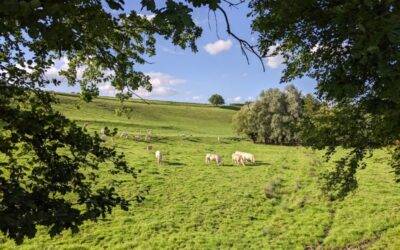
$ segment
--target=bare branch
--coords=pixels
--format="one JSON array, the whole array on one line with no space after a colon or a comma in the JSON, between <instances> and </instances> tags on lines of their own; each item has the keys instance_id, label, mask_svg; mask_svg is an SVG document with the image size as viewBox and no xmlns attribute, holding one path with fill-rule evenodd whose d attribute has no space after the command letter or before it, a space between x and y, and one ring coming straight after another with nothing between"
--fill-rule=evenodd
<instances>
[{"instance_id":1,"label":"bare branch","mask_svg":"<svg viewBox=\"0 0 400 250\"><path fill-rule=\"evenodd\" d=\"M232 3L232 2L227 0L223 0L223 2L227 3L229 6L230 7L236 7L236 9L238 5L245 3L245 0L240 0L240 1L236 3Z\"/></svg>"},{"instance_id":2,"label":"bare branch","mask_svg":"<svg viewBox=\"0 0 400 250\"><path fill-rule=\"evenodd\" d=\"M250 44L250 43L234 34L231 29L229 20L228 16L226 12L222 7L218 5L217 8L223 15L225 20L226 26L226 32L236 40L239 42L240 47L243 54L246 58L248 64L250 63L249 58L247 53L249 52L255 55L259 60L262 66L264 72L265 70L265 66L263 61L263 57L257 52L255 48L256 46ZM224 1L233 6L237 5L228 1ZM237 4L239 4L244 0L242 0Z\"/></svg>"},{"instance_id":3,"label":"bare branch","mask_svg":"<svg viewBox=\"0 0 400 250\"><path fill-rule=\"evenodd\" d=\"M208 14L208 25L210 32L212 30L210 22L210 15L211 9L209 9Z\"/></svg>"},{"instance_id":4,"label":"bare branch","mask_svg":"<svg viewBox=\"0 0 400 250\"><path fill-rule=\"evenodd\" d=\"M145 103L149 105L151 104L148 102L146 101L148 100L146 100L137 94L132 91L131 93L140 99Z\"/></svg>"},{"instance_id":5,"label":"bare branch","mask_svg":"<svg viewBox=\"0 0 400 250\"><path fill-rule=\"evenodd\" d=\"M215 10L214 13L215 26L217 38L220 39L219 33L218 22Z\"/></svg>"}]
</instances>

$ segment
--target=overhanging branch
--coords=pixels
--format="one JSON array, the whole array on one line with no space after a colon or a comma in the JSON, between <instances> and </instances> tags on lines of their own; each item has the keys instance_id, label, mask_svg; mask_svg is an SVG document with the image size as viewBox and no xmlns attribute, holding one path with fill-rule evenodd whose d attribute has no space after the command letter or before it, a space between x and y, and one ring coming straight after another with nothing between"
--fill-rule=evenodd
<instances>
[{"instance_id":1,"label":"overhanging branch","mask_svg":"<svg viewBox=\"0 0 400 250\"><path fill-rule=\"evenodd\" d=\"M265 65L264 67L263 57L257 52L255 48L256 46L250 44L250 43L236 35L236 34L232 32L229 19L227 14L225 10L219 5L218 4L217 8L223 15L225 20L226 26L226 32L236 40L238 41L243 55L244 55L248 64L250 64L248 53L249 52L257 57L262 65L263 71L265 71ZM235 6L245 1L241 0L240 2L236 3L232 3L228 1L223 1L226 2L231 6Z\"/></svg>"}]
</instances>

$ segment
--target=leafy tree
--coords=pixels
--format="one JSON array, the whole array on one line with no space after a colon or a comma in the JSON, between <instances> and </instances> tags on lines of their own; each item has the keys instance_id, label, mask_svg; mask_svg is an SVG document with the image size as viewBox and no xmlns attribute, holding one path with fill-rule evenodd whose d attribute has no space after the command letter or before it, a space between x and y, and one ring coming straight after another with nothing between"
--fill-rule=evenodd
<instances>
[{"instance_id":1,"label":"leafy tree","mask_svg":"<svg viewBox=\"0 0 400 250\"><path fill-rule=\"evenodd\" d=\"M310 116L317 112L321 106L322 105L320 101L311 94L307 94L303 99L303 105L302 103L303 109L303 116L309 115Z\"/></svg>"},{"instance_id":2,"label":"leafy tree","mask_svg":"<svg viewBox=\"0 0 400 250\"><path fill-rule=\"evenodd\" d=\"M195 41L201 34L201 29L193 21L191 7L205 6L213 10L220 8L218 0L195 0L179 1L169 0L159 6L152 0L142 0L140 6L155 17L150 19L134 10L128 12L123 9L125 2L120 0L92 1L88 0L54 1L25 1L9 0L1 2L0 15L0 183L0 230L20 244L25 237L34 237L37 225L47 226L52 236L67 228L76 232L83 222L104 216L117 206L127 210L128 201L119 195L116 181L104 184L97 183L98 172L106 169L114 175L126 173L135 175L134 169L127 165L123 155L105 146L97 133L93 136L52 108L57 99L44 89L51 84L56 85L64 83L80 86L82 100L89 101L98 95L98 84L109 83L118 91L117 97L122 101L128 98L140 87L151 90L149 77L134 69L137 65L145 63L147 57L155 54L155 37L160 36L171 40L175 45L197 51ZM49 77L47 73L59 59L67 62L67 66L58 72L58 76ZM127 110L122 106L119 113Z\"/></svg>"},{"instance_id":3,"label":"leafy tree","mask_svg":"<svg viewBox=\"0 0 400 250\"><path fill-rule=\"evenodd\" d=\"M262 142L268 144L288 144L292 145L300 143L299 132L299 128L303 110L301 93L292 85L288 85L283 92L278 89L269 89L261 93L259 99L252 104L243 106L239 112L235 114L233 120L236 132L240 134L244 134L255 142Z\"/></svg>"},{"instance_id":4,"label":"leafy tree","mask_svg":"<svg viewBox=\"0 0 400 250\"><path fill-rule=\"evenodd\" d=\"M225 104L225 101L221 95L217 94L213 94L208 100L212 105L217 106Z\"/></svg>"},{"instance_id":5,"label":"leafy tree","mask_svg":"<svg viewBox=\"0 0 400 250\"><path fill-rule=\"evenodd\" d=\"M309 145L319 149L328 148L328 156L332 155L339 146L349 149L351 153L338 162L337 167L329 176L330 188L335 190L339 199L357 186L355 175L365 154L369 151L385 146L391 146L400 135L400 86L399 82L400 70L400 2L395 0L381 1L348 0L330 1L317 0L307 1L298 0L286 1L270 0L272 1L252 0L250 5L254 19L253 30L259 33L259 48L262 55L267 56L279 54L283 56L286 66L281 81L286 82L305 75L315 79L319 96L329 104L313 117L318 119L311 124L316 129L312 140L308 140ZM399 181L400 167L398 153L400 149L395 149L392 164Z\"/></svg>"},{"instance_id":6,"label":"leafy tree","mask_svg":"<svg viewBox=\"0 0 400 250\"><path fill-rule=\"evenodd\" d=\"M249 103L242 106L242 107L233 117L233 122L236 133L245 135L253 141L254 143L257 142L258 135L257 130L258 126L253 106L254 105Z\"/></svg>"},{"instance_id":7,"label":"leafy tree","mask_svg":"<svg viewBox=\"0 0 400 250\"><path fill-rule=\"evenodd\" d=\"M257 114L257 118L259 126L258 129L258 134L259 140L267 144L281 144L285 142L285 131L286 127L285 124L287 120L287 114L285 108L285 95L278 89L270 89L261 93L259 101L255 103L255 111Z\"/></svg>"}]
</instances>

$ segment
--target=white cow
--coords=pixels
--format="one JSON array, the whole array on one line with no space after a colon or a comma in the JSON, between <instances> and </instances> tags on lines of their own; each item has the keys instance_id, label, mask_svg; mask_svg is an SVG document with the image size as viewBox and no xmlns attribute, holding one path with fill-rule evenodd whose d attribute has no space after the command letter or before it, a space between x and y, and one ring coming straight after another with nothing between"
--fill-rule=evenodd
<instances>
[{"instance_id":1,"label":"white cow","mask_svg":"<svg viewBox=\"0 0 400 250\"><path fill-rule=\"evenodd\" d=\"M233 153L232 156L232 160L235 165L241 165L245 166L245 162L244 158L241 154Z\"/></svg>"},{"instance_id":2,"label":"white cow","mask_svg":"<svg viewBox=\"0 0 400 250\"><path fill-rule=\"evenodd\" d=\"M222 157L217 154L206 154L205 158L205 162L206 164L210 164L213 161L215 161L218 166L222 163Z\"/></svg>"},{"instance_id":3,"label":"white cow","mask_svg":"<svg viewBox=\"0 0 400 250\"><path fill-rule=\"evenodd\" d=\"M244 160L245 161L249 161L253 163L255 163L255 158L253 154L239 151L236 151L235 154L237 154L242 155L242 156Z\"/></svg>"},{"instance_id":4,"label":"white cow","mask_svg":"<svg viewBox=\"0 0 400 250\"><path fill-rule=\"evenodd\" d=\"M162 155L161 151L158 151L158 149L155 153L156 160L158 165L159 165L161 164L163 159L163 155Z\"/></svg>"}]
</instances>

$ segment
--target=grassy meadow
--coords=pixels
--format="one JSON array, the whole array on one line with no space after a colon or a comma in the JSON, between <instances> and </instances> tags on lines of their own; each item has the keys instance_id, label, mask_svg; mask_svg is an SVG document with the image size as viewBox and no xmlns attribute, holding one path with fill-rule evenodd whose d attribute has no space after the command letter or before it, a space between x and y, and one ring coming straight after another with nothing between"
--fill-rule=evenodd
<instances>
[{"instance_id":1,"label":"grassy meadow","mask_svg":"<svg viewBox=\"0 0 400 250\"><path fill-rule=\"evenodd\" d=\"M111 98L100 98L89 104L81 104L79 109L75 108L79 101L75 96L62 95L57 109L80 124L88 122L88 131L92 133L106 126L128 132L133 135L153 129L153 152L146 151L147 143L129 139L115 138L113 142L119 151L125 152L129 164L142 171L136 182L127 176L121 176L125 181L121 187L121 192L125 197L133 199L140 190L148 189L144 203L132 203L129 211L116 210L104 219L86 223L78 234L73 235L68 230L53 238L48 237L45 228L40 228L37 237L25 241L20 247L0 235L0 249L156 249L344 249L400 249L400 188L394 183L384 150L367 159L367 168L359 172L359 189L342 201L331 202L321 194L319 175L331 166L323 161L322 154L303 147L291 147L254 144L234 136L231 120L235 110L188 103L153 102L149 105L138 101L128 103L134 110L132 117L116 116L113 110L120 104ZM257 163L243 167L232 166L230 155L236 150L247 151L255 154ZM204 154L214 152L222 155L224 161L221 167L204 164ZM160 150L167 155L163 166L155 165L154 150ZM101 181L107 181L108 175L104 174ZM222 141L217 141L218 135Z\"/></svg>"}]
</instances>

